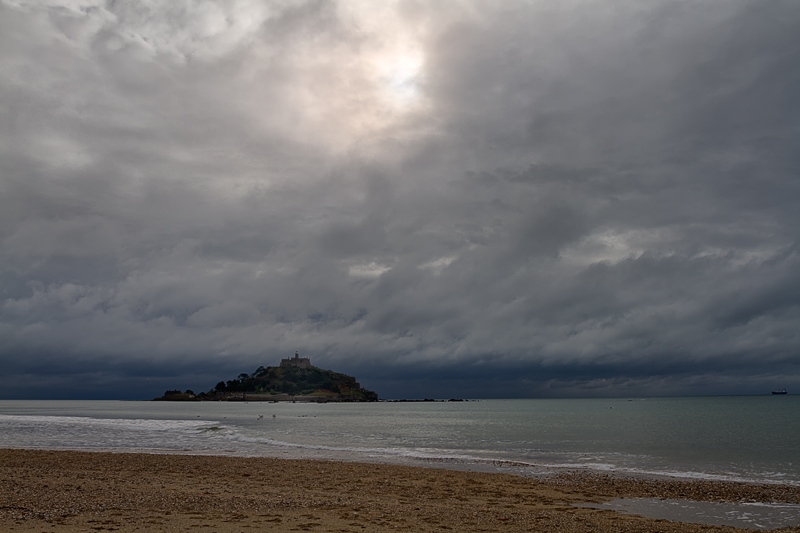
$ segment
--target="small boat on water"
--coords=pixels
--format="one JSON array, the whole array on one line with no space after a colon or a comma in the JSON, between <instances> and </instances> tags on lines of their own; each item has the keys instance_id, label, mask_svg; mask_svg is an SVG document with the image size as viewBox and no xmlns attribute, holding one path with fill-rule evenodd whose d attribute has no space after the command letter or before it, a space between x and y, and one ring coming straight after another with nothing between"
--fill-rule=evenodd
<instances>
[{"instance_id":1,"label":"small boat on water","mask_svg":"<svg viewBox=\"0 0 800 533\"><path fill-rule=\"evenodd\" d=\"M778 391L772 391L772 394L775 395L783 395L787 394L787 390L785 388Z\"/></svg>"}]
</instances>

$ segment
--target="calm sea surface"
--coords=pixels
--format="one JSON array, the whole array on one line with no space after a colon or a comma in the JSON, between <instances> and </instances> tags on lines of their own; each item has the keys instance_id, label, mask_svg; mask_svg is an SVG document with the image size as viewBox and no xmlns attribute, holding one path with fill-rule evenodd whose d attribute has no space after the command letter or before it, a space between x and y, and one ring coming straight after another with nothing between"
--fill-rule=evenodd
<instances>
[{"instance_id":1,"label":"calm sea surface","mask_svg":"<svg viewBox=\"0 0 800 533\"><path fill-rule=\"evenodd\" d=\"M775 396L567 400L486 400L470 402L342 404L240 403L207 402L199 403L92 401L0 401L0 447L193 453L227 455L323 458L414 464L429 464L534 475L565 467L696 478L765 481L800 485L800 396Z\"/></svg>"}]
</instances>

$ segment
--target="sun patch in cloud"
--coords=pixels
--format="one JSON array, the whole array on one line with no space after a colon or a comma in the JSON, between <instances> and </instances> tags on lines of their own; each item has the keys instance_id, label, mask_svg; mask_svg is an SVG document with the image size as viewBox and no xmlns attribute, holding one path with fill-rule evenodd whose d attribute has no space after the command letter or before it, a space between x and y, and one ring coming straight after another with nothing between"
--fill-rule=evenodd
<instances>
[{"instance_id":1,"label":"sun patch in cloud","mask_svg":"<svg viewBox=\"0 0 800 533\"><path fill-rule=\"evenodd\" d=\"M437 275L441 274L443 270L457 259L457 256L447 256L431 261L427 262L423 264L418 268L430 271Z\"/></svg>"},{"instance_id":2,"label":"sun patch in cloud","mask_svg":"<svg viewBox=\"0 0 800 533\"><path fill-rule=\"evenodd\" d=\"M391 269L390 267L374 262L360 264L349 266L348 273L351 277L365 279L374 279L379 277L383 274Z\"/></svg>"}]
</instances>

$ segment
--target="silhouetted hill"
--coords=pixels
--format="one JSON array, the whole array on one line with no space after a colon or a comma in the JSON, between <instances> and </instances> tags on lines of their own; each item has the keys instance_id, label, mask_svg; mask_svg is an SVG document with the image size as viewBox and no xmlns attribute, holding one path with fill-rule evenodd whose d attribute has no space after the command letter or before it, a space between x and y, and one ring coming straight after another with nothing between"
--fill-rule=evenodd
<instances>
[{"instance_id":1,"label":"silhouetted hill","mask_svg":"<svg viewBox=\"0 0 800 533\"><path fill-rule=\"evenodd\" d=\"M191 391L170 390L155 400L168 401L315 401L353 402L378 401L378 396L375 392L362 388L354 377L313 366L308 358L301 358L296 352L294 358L283 359L278 367L259 367L251 374L242 373L237 378L218 382L216 386L207 392L202 392L196 395Z\"/></svg>"},{"instance_id":2,"label":"silhouetted hill","mask_svg":"<svg viewBox=\"0 0 800 533\"><path fill-rule=\"evenodd\" d=\"M319 367L302 368L291 366L281 366L279 367L260 367L250 375L240 374L238 378L224 382L219 382L207 395L215 394L220 392L225 394L236 393L283 395L310 395L317 394L335 399L357 401L372 401L377 400L377 394L362 388L354 377L344 374L318 368Z\"/></svg>"}]
</instances>

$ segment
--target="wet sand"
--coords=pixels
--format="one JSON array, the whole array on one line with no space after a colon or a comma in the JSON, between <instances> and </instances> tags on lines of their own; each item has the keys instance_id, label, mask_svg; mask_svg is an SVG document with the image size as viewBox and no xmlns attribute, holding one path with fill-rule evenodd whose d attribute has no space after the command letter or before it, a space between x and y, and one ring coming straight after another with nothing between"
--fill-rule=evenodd
<instances>
[{"instance_id":1,"label":"wet sand","mask_svg":"<svg viewBox=\"0 0 800 533\"><path fill-rule=\"evenodd\" d=\"M531 479L517 476L391 465L261 458L16 450L0 450L0 532L96 531L194 532L303 531L355 532L436 531L657 532L744 531L733 527L698 525L650 519L609 510L573 507L573 503L602 502L621 497L681 498L708 501L747 501L800 503L800 487L697 481L681 481L628 478L587 472L570 472L545 479ZM800 532L800 527L780 530Z\"/></svg>"}]
</instances>

